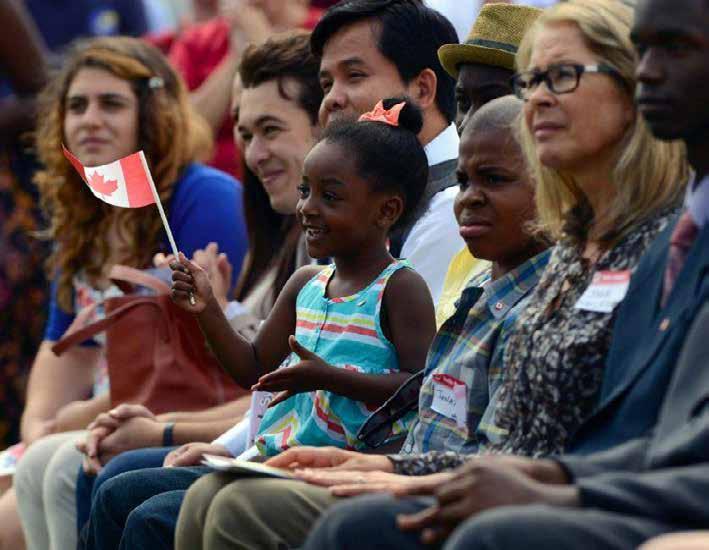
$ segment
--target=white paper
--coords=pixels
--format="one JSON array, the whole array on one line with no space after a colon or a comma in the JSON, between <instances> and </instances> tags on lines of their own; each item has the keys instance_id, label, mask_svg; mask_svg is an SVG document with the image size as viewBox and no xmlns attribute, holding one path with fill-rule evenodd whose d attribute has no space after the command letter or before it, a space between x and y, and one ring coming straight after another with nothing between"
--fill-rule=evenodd
<instances>
[{"instance_id":1,"label":"white paper","mask_svg":"<svg viewBox=\"0 0 709 550\"><path fill-rule=\"evenodd\" d=\"M284 469L270 467L260 463L244 461L232 458L214 455L206 454L203 457L202 464L219 471L255 476L280 478L285 479L294 479L292 474L288 471Z\"/></svg>"}]
</instances>

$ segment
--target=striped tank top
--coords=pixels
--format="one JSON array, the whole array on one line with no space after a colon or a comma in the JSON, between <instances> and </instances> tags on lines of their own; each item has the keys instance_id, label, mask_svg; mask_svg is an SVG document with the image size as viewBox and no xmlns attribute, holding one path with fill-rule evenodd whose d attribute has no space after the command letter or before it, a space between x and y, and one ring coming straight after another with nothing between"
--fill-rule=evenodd
<instances>
[{"instance_id":1,"label":"striped tank top","mask_svg":"<svg viewBox=\"0 0 709 550\"><path fill-rule=\"evenodd\" d=\"M351 296L332 299L328 299L326 294L327 286L335 271L335 265L328 266L303 286L298 295L296 303L296 339L302 345L319 356L331 366L368 374L386 374L399 370L397 354L393 345L383 334L380 317L383 294L389 279L399 269L411 267L406 261L393 261L366 288ZM274 455L294 446L334 446L350 449L360 448L361 444L355 436L366 418L377 408L324 390L299 393L267 410L263 418L255 443L261 455ZM410 423L409 419L396 424L394 435L405 434ZM293 352L283 364L288 367L301 361Z\"/></svg>"}]
</instances>

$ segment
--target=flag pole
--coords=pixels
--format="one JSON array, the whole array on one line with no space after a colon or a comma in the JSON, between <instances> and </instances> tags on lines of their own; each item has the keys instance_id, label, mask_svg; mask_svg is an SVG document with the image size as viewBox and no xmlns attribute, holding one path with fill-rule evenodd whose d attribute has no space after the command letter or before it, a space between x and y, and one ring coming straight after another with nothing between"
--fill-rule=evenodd
<instances>
[{"instance_id":1,"label":"flag pole","mask_svg":"<svg viewBox=\"0 0 709 550\"><path fill-rule=\"evenodd\" d=\"M157 207L162 221L167 234L172 251L176 261L179 260L179 255L175 240L170 227L154 182L143 151L138 152L146 174L148 177L148 181ZM190 292L189 299L191 305L195 305L196 303L194 295Z\"/></svg>"},{"instance_id":2,"label":"flag pole","mask_svg":"<svg viewBox=\"0 0 709 550\"><path fill-rule=\"evenodd\" d=\"M148 177L149 184L165 229L167 234L170 245L174 256L178 260L178 250L170 227L167 219L158 193L155 185L144 154L142 150L139 153L143 166Z\"/></svg>"}]
</instances>

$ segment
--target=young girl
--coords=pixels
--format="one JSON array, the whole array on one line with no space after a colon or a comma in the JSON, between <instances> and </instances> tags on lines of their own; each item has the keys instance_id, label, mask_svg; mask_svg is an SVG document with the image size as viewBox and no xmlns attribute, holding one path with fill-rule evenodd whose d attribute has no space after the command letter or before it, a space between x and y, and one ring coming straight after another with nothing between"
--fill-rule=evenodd
<instances>
[{"instance_id":1,"label":"young girl","mask_svg":"<svg viewBox=\"0 0 709 550\"><path fill-rule=\"evenodd\" d=\"M400 261L395 261L386 248L388 232L414 214L427 182L427 159L416 137L422 125L421 113L410 104L387 99L357 121L331 125L305 160L297 214L304 231L309 254L315 258L334 258L329 267L309 266L299 269L284 286L272 311L252 343L231 330L213 296L206 273L183 256L173 266L173 299L180 307L195 313L215 355L241 386L278 393L264 417L256 444L261 454L272 455L294 445L333 445L350 448L357 447L356 433L372 407L385 401L410 374L423 368L427 350L435 331L433 304L423 279ZM287 358L284 368L276 369Z\"/></svg>"}]
</instances>

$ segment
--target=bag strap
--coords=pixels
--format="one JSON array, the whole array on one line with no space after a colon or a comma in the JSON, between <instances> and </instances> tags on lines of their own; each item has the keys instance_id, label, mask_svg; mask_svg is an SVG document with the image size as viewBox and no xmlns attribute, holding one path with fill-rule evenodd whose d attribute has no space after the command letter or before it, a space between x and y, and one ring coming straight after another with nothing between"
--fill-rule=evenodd
<instances>
[{"instance_id":1,"label":"bag strap","mask_svg":"<svg viewBox=\"0 0 709 550\"><path fill-rule=\"evenodd\" d=\"M162 280L141 270L123 265L113 265L109 272L109 278L113 280L126 282L152 289L158 294L168 294L171 288Z\"/></svg>"},{"instance_id":2,"label":"bag strap","mask_svg":"<svg viewBox=\"0 0 709 550\"><path fill-rule=\"evenodd\" d=\"M138 297L118 308L102 319L74 331L69 334L66 334L51 347L52 351L58 356L68 349L87 340L97 334L106 330L128 312L138 306L148 304L160 308L159 304L156 302L154 297Z\"/></svg>"}]
</instances>

